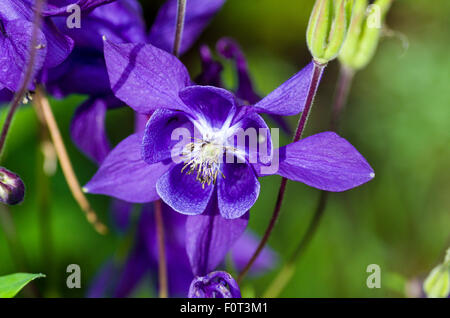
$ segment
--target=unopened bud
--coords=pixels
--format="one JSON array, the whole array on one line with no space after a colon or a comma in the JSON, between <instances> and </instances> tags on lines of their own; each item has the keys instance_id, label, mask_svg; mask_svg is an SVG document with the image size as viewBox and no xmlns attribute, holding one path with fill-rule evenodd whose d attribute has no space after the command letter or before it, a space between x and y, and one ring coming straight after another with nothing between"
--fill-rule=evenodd
<instances>
[{"instance_id":1,"label":"unopened bud","mask_svg":"<svg viewBox=\"0 0 450 318\"><path fill-rule=\"evenodd\" d=\"M378 44L382 28L386 14L392 4L392 0L376 0L373 5L368 5L368 0L355 0L350 26L344 43L339 54L339 61L344 65L354 70L358 70L366 66L370 61L374 55Z\"/></svg>"},{"instance_id":2,"label":"unopened bud","mask_svg":"<svg viewBox=\"0 0 450 318\"><path fill-rule=\"evenodd\" d=\"M19 176L3 167L0 167L0 201L9 205L14 205L19 203L23 200L25 192L25 188L23 183Z\"/></svg>"},{"instance_id":3,"label":"unopened bud","mask_svg":"<svg viewBox=\"0 0 450 318\"><path fill-rule=\"evenodd\" d=\"M212 272L205 276L201 277L195 277L190 286L189 291L188 298L241 298L241 294L240 289L237 283L231 275L226 272L220 271L215 271L217 272Z\"/></svg>"},{"instance_id":4,"label":"unopened bud","mask_svg":"<svg viewBox=\"0 0 450 318\"><path fill-rule=\"evenodd\" d=\"M307 45L315 61L321 64L326 64L337 56L345 39L353 5L353 0L317 0L312 11L309 22L307 32Z\"/></svg>"}]
</instances>

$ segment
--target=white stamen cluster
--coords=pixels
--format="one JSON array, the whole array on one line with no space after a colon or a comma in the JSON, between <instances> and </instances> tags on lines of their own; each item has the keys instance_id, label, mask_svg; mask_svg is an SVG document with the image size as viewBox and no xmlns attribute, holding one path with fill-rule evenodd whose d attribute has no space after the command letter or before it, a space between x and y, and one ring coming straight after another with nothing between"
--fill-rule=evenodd
<instances>
[{"instance_id":1,"label":"white stamen cluster","mask_svg":"<svg viewBox=\"0 0 450 318\"><path fill-rule=\"evenodd\" d=\"M201 138L193 137L193 141L185 145L182 152L182 158L185 164L181 170L182 174L186 169L188 174L196 173L196 180L200 182L203 189L207 185L215 184L220 173L223 178L226 176L222 173L222 165L224 158L228 161L231 157L232 161L234 157L245 158L245 154L236 148L228 144L228 139L236 133L237 126L231 126L232 116L230 115L225 121L221 128L213 128L205 118L200 118L192 121L200 133ZM228 155L231 155L229 159Z\"/></svg>"},{"instance_id":2,"label":"white stamen cluster","mask_svg":"<svg viewBox=\"0 0 450 318\"><path fill-rule=\"evenodd\" d=\"M202 183L202 189L207 185L215 184L219 173L220 172L225 179L225 177L221 171L221 164L224 152L227 150L225 146L212 142L203 140L197 140L186 145L182 153L185 163L181 171L182 173L188 166L187 175L191 174L197 170L196 180Z\"/></svg>"}]
</instances>

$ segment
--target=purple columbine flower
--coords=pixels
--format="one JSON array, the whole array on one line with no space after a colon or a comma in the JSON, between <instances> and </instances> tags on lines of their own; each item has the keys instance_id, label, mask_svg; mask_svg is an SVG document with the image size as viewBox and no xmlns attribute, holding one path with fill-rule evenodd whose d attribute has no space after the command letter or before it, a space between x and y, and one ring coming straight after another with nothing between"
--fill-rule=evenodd
<instances>
[{"instance_id":1,"label":"purple columbine flower","mask_svg":"<svg viewBox=\"0 0 450 318\"><path fill-rule=\"evenodd\" d=\"M127 201L139 203L149 202L160 198L176 211L189 215L200 215L213 203L212 211L217 211L226 219L240 218L251 208L259 194L258 176L277 174L326 191L344 191L360 185L372 179L374 175L372 168L353 146L333 132L321 133L279 148L279 168L271 172L263 171L264 167L274 162L273 151L267 126L258 113L282 115L293 115L302 112L311 81L313 68L311 63L255 105L241 105L232 93L220 88L194 85L185 67L176 57L151 45L137 44L117 44L106 40L104 51L111 85L115 95L139 113L150 117L144 133L133 134L120 143L107 157L96 174L85 187L86 192L110 195ZM249 128L263 128L267 133L256 147L235 147L234 133L237 128L245 130ZM184 128L199 137L183 145L173 140L172 133L177 128ZM237 159L233 164L221 160L224 155L232 155ZM180 154L183 162L177 163L172 160L174 152ZM260 152L263 147L268 150L265 154Z\"/></svg>"},{"instance_id":2,"label":"purple columbine flower","mask_svg":"<svg viewBox=\"0 0 450 318\"><path fill-rule=\"evenodd\" d=\"M240 289L237 283L234 279L229 273L221 271L215 271L217 272L212 272L207 275L203 277L195 277L190 286L189 291L188 298L241 298L241 294Z\"/></svg>"},{"instance_id":3,"label":"purple columbine flower","mask_svg":"<svg viewBox=\"0 0 450 318\"><path fill-rule=\"evenodd\" d=\"M26 71L24 67L27 63L30 53L30 46L33 27L34 6L35 0L2 0L0 6L0 91L5 89L12 92L17 91ZM38 33L37 46L37 52L33 72L33 77L41 77L41 73L62 63L68 56L72 50L74 43L72 38L61 33L56 27L52 18L56 15L68 15L67 9L68 5L75 3L80 6L81 12L84 13L112 0L80 0L76 1L70 0L49 0L42 12L42 24ZM34 88L34 83L31 83L30 89Z\"/></svg>"}]
</instances>

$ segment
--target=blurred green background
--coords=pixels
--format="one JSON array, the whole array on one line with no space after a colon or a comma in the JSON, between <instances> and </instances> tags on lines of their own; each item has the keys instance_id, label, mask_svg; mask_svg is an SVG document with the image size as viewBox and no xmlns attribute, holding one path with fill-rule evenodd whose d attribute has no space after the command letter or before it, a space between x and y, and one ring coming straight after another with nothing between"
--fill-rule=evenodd
<instances>
[{"instance_id":1,"label":"blurred green background","mask_svg":"<svg viewBox=\"0 0 450 318\"><path fill-rule=\"evenodd\" d=\"M450 84L450 1L396 0L386 20L392 35L383 38L375 57L368 67L356 74L346 110L342 118L341 135L349 140L368 160L377 174L374 180L354 190L331 195L320 227L307 251L298 261L296 273L280 296L287 297L402 297L412 294L411 282L423 279L434 266L443 259L445 249L450 245L450 118L449 114ZM46 273L47 278L36 281L35 288L42 297L78 297L84 295L91 279L106 259L113 255L121 260L131 239L112 232L105 236L98 235L87 222L72 197L59 168L54 176L47 180L41 173L42 158L39 142L39 126L32 107L23 107L16 116L1 165L20 174L27 186L26 200L19 206L9 207L13 219L7 219L2 206L2 223L17 233L17 240L8 244L3 227L0 233L0 275L21 271ZM305 32L313 1L287 0L228 0L194 48L182 58L194 77L199 71L198 43L207 43L213 48L220 37L231 36L239 42L248 58L250 68L256 87L261 94L267 94L310 61L305 41ZM278 223L268 244L280 255L278 266L264 276L246 279L242 285L244 296L261 296L284 260L288 258L303 234L311 218L319 192L302 184L290 182L285 203ZM63 101L52 100L52 105L79 179L84 184L94 174L96 167L73 147L68 134L70 119L76 107L85 97L75 96ZM306 135L317 133L327 129L334 89L339 68L337 62L332 62L326 69L307 128ZM280 177L263 178L260 197L251 212L250 227L259 234L263 233L271 215ZM109 112L108 129L115 144L132 131L133 113L126 108ZM66 266L73 263L82 267L82 289L67 289L66 284ZM381 289L369 289L366 285L368 264L378 264L381 268ZM110 225L109 199L101 196L88 196L100 216ZM147 21L150 26L155 13L163 1L143 1ZM231 64L224 61L226 81L231 87L235 83ZM289 119L294 126L297 117ZM289 142L286 135L281 143ZM48 195L48 203L41 199ZM2 108L2 121L6 113ZM405 48L405 38L410 45Z\"/></svg>"}]
</instances>

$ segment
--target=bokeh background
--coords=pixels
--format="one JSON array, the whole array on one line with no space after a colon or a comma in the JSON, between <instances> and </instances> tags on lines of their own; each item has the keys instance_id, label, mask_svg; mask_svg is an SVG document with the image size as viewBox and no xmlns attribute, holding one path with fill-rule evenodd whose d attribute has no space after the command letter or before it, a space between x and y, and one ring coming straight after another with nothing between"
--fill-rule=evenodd
<instances>
[{"instance_id":1,"label":"bokeh background","mask_svg":"<svg viewBox=\"0 0 450 318\"><path fill-rule=\"evenodd\" d=\"M340 134L347 139L366 157L376 172L376 178L368 184L344 193L332 194L320 227L306 252L296 264L297 271L282 293L281 297L402 297L414 295L415 287L436 264L442 261L445 249L450 246L450 115L450 57L450 1L396 0L387 18L388 34L382 39L375 57L368 67L356 74L342 122ZM99 236L86 221L71 195L59 167L53 177L47 178L42 172L42 153L39 141L40 129L33 108L25 105L17 114L1 164L20 174L27 186L26 199L20 206L9 207L11 219L1 206L0 255L0 275L21 271L45 273L48 277L35 282L33 291L44 297L83 297L100 266L110 257L123 261L133 240L133 233L118 234L114 229L109 211L110 199L100 196L88 196L102 220L110 224L111 230L107 236ZM224 36L231 36L239 42L248 58L250 70L258 92L267 94L310 61L305 39L307 21L313 4L313 0L228 0L194 48L183 59L194 77L200 71L198 43L207 43L213 49L217 40ZM291 182L288 187L285 203L269 244L279 255L278 265L265 275L246 279L242 285L244 296L261 296L283 263L292 252L308 225L320 192L305 185ZM64 100L51 100L52 105L79 179L84 184L94 174L96 167L75 148L70 140L68 129L75 108L86 97L74 96ZM339 65L333 61L326 69L305 135L317 133L327 129ZM261 235L270 219L280 177L263 178L260 197L251 212L250 228ZM107 120L111 139L114 144L133 131L133 115L130 109L124 108L109 112ZM82 289L66 288L66 266L73 263L80 264L82 271ZM378 264L381 268L381 289L369 289L366 285L368 264ZM142 1L148 25L152 23L157 10L163 1ZM232 87L235 83L231 63L224 61L226 83ZM153 295L147 282L134 295L139 297ZM0 112L3 120L6 114L4 107ZM288 143L289 137L283 136L282 143ZM294 126L297 118L290 118Z\"/></svg>"}]
</instances>

